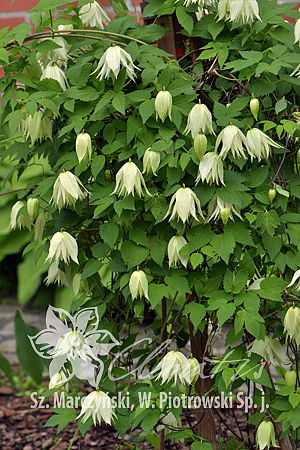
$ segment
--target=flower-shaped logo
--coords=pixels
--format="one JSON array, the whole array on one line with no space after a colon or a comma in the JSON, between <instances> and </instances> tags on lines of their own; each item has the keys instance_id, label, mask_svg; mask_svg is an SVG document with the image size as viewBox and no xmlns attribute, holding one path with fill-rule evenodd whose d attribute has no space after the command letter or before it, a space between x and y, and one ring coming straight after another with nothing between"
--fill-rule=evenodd
<instances>
[{"instance_id":1,"label":"flower-shaped logo","mask_svg":"<svg viewBox=\"0 0 300 450\"><path fill-rule=\"evenodd\" d=\"M34 336L28 336L36 353L43 358L51 360L49 367L49 373L51 378L61 371L66 375L66 382L75 376L79 379L88 381L91 386L96 387L98 386L103 373L104 365L102 361L99 357L107 355L113 347L120 344L108 330L98 330L99 322L97 307L84 309L79 312L73 317L63 309L49 306L46 315L46 328Z\"/></svg>"}]
</instances>

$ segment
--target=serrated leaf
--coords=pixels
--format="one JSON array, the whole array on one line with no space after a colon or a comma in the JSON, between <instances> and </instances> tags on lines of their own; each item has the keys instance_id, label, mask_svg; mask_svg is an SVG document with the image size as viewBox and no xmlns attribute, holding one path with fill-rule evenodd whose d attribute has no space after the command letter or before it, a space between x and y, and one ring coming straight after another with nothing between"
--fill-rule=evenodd
<instances>
[{"instance_id":1,"label":"serrated leaf","mask_svg":"<svg viewBox=\"0 0 300 450\"><path fill-rule=\"evenodd\" d=\"M117 241L119 233L119 225L115 223L104 223L100 228L100 235L104 242L109 245L110 249L114 247Z\"/></svg>"},{"instance_id":2,"label":"serrated leaf","mask_svg":"<svg viewBox=\"0 0 300 450\"><path fill-rule=\"evenodd\" d=\"M114 108L122 114L124 115L125 113L125 94L121 91L120 91L113 97L112 104Z\"/></svg>"}]
</instances>

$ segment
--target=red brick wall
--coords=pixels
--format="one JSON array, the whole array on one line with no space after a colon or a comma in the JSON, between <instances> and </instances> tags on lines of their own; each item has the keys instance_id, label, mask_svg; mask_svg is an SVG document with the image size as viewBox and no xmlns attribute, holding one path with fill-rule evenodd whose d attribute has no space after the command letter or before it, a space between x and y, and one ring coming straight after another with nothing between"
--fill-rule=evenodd
<instances>
[{"instance_id":1,"label":"red brick wall","mask_svg":"<svg viewBox=\"0 0 300 450\"><path fill-rule=\"evenodd\" d=\"M6 26L10 26L12 28L19 24L23 22L30 22L30 15L26 12L34 7L38 2L38 0L15 0L13 4L11 4L11 0L0 0L0 29ZM110 7L108 0L101 0L102 5ZM134 0L134 2L137 6L140 2L140 0ZM126 1L127 5L132 5L131 0ZM51 2L51 0L48 1Z\"/></svg>"}]
</instances>

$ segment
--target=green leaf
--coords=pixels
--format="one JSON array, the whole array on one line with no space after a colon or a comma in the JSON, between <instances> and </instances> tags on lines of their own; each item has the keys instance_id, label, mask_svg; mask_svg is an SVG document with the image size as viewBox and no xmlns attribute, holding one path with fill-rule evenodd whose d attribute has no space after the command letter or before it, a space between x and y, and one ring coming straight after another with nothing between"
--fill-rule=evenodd
<instances>
[{"instance_id":1,"label":"green leaf","mask_svg":"<svg viewBox=\"0 0 300 450\"><path fill-rule=\"evenodd\" d=\"M98 175L101 171L103 168L105 164L105 157L102 155L93 156L93 157L91 165L91 170L94 177L96 179Z\"/></svg>"},{"instance_id":2,"label":"green leaf","mask_svg":"<svg viewBox=\"0 0 300 450\"><path fill-rule=\"evenodd\" d=\"M204 305L195 302L191 302L186 306L184 310L184 314L189 314L190 318L190 320L194 326L195 330L197 330L199 325L204 317L206 313L206 309Z\"/></svg>"},{"instance_id":3,"label":"green leaf","mask_svg":"<svg viewBox=\"0 0 300 450\"><path fill-rule=\"evenodd\" d=\"M115 223L106 223L100 226L100 235L104 242L109 245L110 249L114 247L117 241L119 233L119 225Z\"/></svg>"},{"instance_id":4,"label":"green leaf","mask_svg":"<svg viewBox=\"0 0 300 450\"><path fill-rule=\"evenodd\" d=\"M160 240L153 245L151 246L150 253L152 258L158 265L162 266L163 264L164 259L167 247L167 242L163 240Z\"/></svg>"},{"instance_id":5,"label":"green leaf","mask_svg":"<svg viewBox=\"0 0 300 450\"><path fill-rule=\"evenodd\" d=\"M20 363L25 372L30 375L33 380L38 384L40 384L42 380L43 365L43 361L40 357L34 350L28 337L36 335L39 331L37 328L29 325L24 321L21 311L17 310L15 316L14 325L15 323L16 350L17 355Z\"/></svg>"},{"instance_id":6,"label":"green leaf","mask_svg":"<svg viewBox=\"0 0 300 450\"><path fill-rule=\"evenodd\" d=\"M0 368L12 384L14 385L13 375L12 368L10 363L4 356L0 354Z\"/></svg>"},{"instance_id":7,"label":"green leaf","mask_svg":"<svg viewBox=\"0 0 300 450\"><path fill-rule=\"evenodd\" d=\"M281 295L288 285L288 283L278 278L274 277L270 277L261 281L260 286L259 294L261 298L269 299L274 301L278 301L282 302L282 298Z\"/></svg>"},{"instance_id":8,"label":"green leaf","mask_svg":"<svg viewBox=\"0 0 300 450\"><path fill-rule=\"evenodd\" d=\"M149 434L151 430L153 430L154 427L157 423L160 417L160 411L156 409L157 410L149 410L147 414L144 418L141 424L142 429L143 429L146 434Z\"/></svg>"},{"instance_id":9,"label":"green leaf","mask_svg":"<svg viewBox=\"0 0 300 450\"><path fill-rule=\"evenodd\" d=\"M177 275L173 274L175 275L167 276L165 278L165 283L169 286L174 290L183 293L191 293L188 283L187 279L185 277Z\"/></svg>"},{"instance_id":10,"label":"green leaf","mask_svg":"<svg viewBox=\"0 0 300 450\"><path fill-rule=\"evenodd\" d=\"M282 99L278 100L276 104L275 105L275 110L276 114L278 114L284 110L286 109L287 105L287 100L283 97Z\"/></svg>"},{"instance_id":11,"label":"green leaf","mask_svg":"<svg viewBox=\"0 0 300 450\"><path fill-rule=\"evenodd\" d=\"M232 254L235 247L235 240L233 234L230 232L225 231L223 234L215 235L211 242L212 247L217 254L219 256L223 259L226 264L228 264L231 254Z\"/></svg>"},{"instance_id":12,"label":"green leaf","mask_svg":"<svg viewBox=\"0 0 300 450\"><path fill-rule=\"evenodd\" d=\"M125 95L122 90L113 97L112 104L114 108L122 114L125 115Z\"/></svg>"},{"instance_id":13,"label":"green leaf","mask_svg":"<svg viewBox=\"0 0 300 450\"><path fill-rule=\"evenodd\" d=\"M60 433L67 425L75 420L77 416L77 411L73 408L69 408L65 407L67 408L53 408L51 409L58 414L51 416L44 426L48 427L53 426L58 426L57 433Z\"/></svg>"},{"instance_id":14,"label":"green leaf","mask_svg":"<svg viewBox=\"0 0 300 450\"><path fill-rule=\"evenodd\" d=\"M4 61L5 63L9 63L8 51L6 49L2 48L0 48L0 60Z\"/></svg>"},{"instance_id":15,"label":"green leaf","mask_svg":"<svg viewBox=\"0 0 300 450\"><path fill-rule=\"evenodd\" d=\"M219 322L219 326L222 327L225 322L230 318L233 317L236 307L233 303L229 303L222 306L222 307L217 310L217 317Z\"/></svg>"},{"instance_id":16,"label":"green leaf","mask_svg":"<svg viewBox=\"0 0 300 450\"><path fill-rule=\"evenodd\" d=\"M24 23L26 22L22 23L13 28L12 32L19 45L22 45L25 38L29 33L31 28L29 23Z\"/></svg>"},{"instance_id":17,"label":"green leaf","mask_svg":"<svg viewBox=\"0 0 300 450\"><path fill-rule=\"evenodd\" d=\"M23 306L27 304L31 299L36 292L39 287L41 283L41 274L47 270L48 264L42 264L36 265L34 260L31 254L28 254L21 263L17 265L18 285L18 300L20 305ZM30 284L28 281L30 278Z\"/></svg>"},{"instance_id":18,"label":"green leaf","mask_svg":"<svg viewBox=\"0 0 300 450\"><path fill-rule=\"evenodd\" d=\"M203 263L204 259L203 255L200 253L193 253L190 258L190 261L192 265L194 271L199 265L201 265Z\"/></svg>"},{"instance_id":19,"label":"green leaf","mask_svg":"<svg viewBox=\"0 0 300 450\"><path fill-rule=\"evenodd\" d=\"M149 118L153 113L154 115L154 104L155 100L154 99L151 99L147 100L140 104L139 111L143 121L143 123L146 123Z\"/></svg>"},{"instance_id":20,"label":"green leaf","mask_svg":"<svg viewBox=\"0 0 300 450\"><path fill-rule=\"evenodd\" d=\"M149 253L148 249L142 246L138 245L131 241L124 241L121 248L121 254L124 261L128 266L128 268L132 268L137 266L143 262L147 259Z\"/></svg>"},{"instance_id":21,"label":"green leaf","mask_svg":"<svg viewBox=\"0 0 300 450\"><path fill-rule=\"evenodd\" d=\"M210 443L206 443L194 442L191 446L191 450L213 450L213 448L211 444Z\"/></svg>"},{"instance_id":22,"label":"green leaf","mask_svg":"<svg viewBox=\"0 0 300 450\"><path fill-rule=\"evenodd\" d=\"M169 298L168 297L169 295L167 287L163 284L157 284L150 283L149 286L148 292L149 298L152 308L155 308L161 301L163 297Z\"/></svg>"},{"instance_id":23,"label":"green leaf","mask_svg":"<svg viewBox=\"0 0 300 450\"><path fill-rule=\"evenodd\" d=\"M194 24L192 16L186 11L185 7L184 7L180 5L176 9L176 14L178 21L183 28L191 35L192 32L194 27Z\"/></svg>"}]
</instances>

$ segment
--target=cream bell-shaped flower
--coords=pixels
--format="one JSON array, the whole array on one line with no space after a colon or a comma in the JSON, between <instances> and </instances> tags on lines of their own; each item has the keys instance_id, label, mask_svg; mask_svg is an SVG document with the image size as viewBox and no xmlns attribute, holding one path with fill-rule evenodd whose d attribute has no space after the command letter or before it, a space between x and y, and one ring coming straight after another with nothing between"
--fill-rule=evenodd
<instances>
[{"instance_id":1,"label":"cream bell-shaped flower","mask_svg":"<svg viewBox=\"0 0 300 450\"><path fill-rule=\"evenodd\" d=\"M135 191L140 198L143 194L143 187L146 193L150 196L151 195L147 188L142 174L137 166L130 159L129 162L125 163L117 173L116 176L116 186L114 190L111 195L115 194L115 193L119 196L126 196L132 194L134 197Z\"/></svg>"},{"instance_id":2,"label":"cream bell-shaped flower","mask_svg":"<svg viewBox=\"0 0 300 450\"><path fill-rule=\"evenodd\" d=\"M26 113L25 119L21 119L20 126L20 130L27 141L29 137L33 146L36 141L41 141L45 139L52 139L52 124L49 118L44 116L42 111L36 111L32 117L30 113ZM21 109L25 112L27 110Z\"/></svg>"},{"instance_id":3,"label":"cream bell-shaped flower","mask_svg":"<svg viewBox=\"0 0 300 450\"><path fill-rule=\"evenodd\" d=\"M284 321L284 332L286 333L286 337L290 339L290 341L295 341L297 345L300 345L300 309L297 307L292 306L288 310L285 316Z\"/></svg>"},{"instance_id":4,"label":"cream bell-shaped flower","mask_svg":"<svg viewBox=\"0 0 300 450\"><path fill-rule=\"evenodd\" d=\"M161 158L160 153L153 151L151 151L151 148L148 148L145 153L143 157L143 172L141 173L151 173L156 176L158 176L156 172L160 164Z\"/></svg>"},{"instance_id":5,"label":"cream bell-shaped flower","mask_svg":"<svg viewBox=\"0 0 300 450\"><path fill-rule=\"evenodd\" d=\"M82 402L80 414L75 418L78 419L82 416L82 422L85 423L91 416L96 427L97 421L100 425L102 420L110 426L115 415L113 408L111 399L108 395L101 391L93 391L85 397Z\"/></svg>"},{"instance_id":6,"label":"cream bell-shaped flower","mask_svg":"<svg viewBox=\"0 0 300 450\"><path fill-rule=\"evenodd\" d=\"M257 430L256 437L256 442L259 449L259 450L263 450L266 448L269 450L270 447L279 447L276 443L275 432L273 423L269 421L265 421L261 422Z\"/></svg>"},{"instance_id":7,"label":"cream bell-shaped flower","mask_svg":"<svg viewBox=\"0 0 300 450\"><path fill-rule=\"evenodd\" d=\"M173 236L170 240L168 244L168 251L169 267L177 267L179 260L183 266L187 267L188 262L189 258L187 255L182 255L181 256L180 251L187 243L186 239L182 236Z\"/></svg>"},{"instance_id":8,"label":"cream bell-shaped flower","mask_svg":"<svg viewBox=\"0 0 300 450\"><path fill-rule=\"evenodd\" d=\"M158 92L158 93L155 100L155 104L156 120L160 119L163 123L168 115L171 122L172 120L171 114L172 110L172 96L169 91L161 90L163 91Z\"/></svg>"},{"instance_id":9,"label":"cream bell-shaped flower","mask_svg":"<svg viewBox=\"0 0 300 450\"><path fill-rule=\"evenodd\" d=\"M233 22L237 22L251 24L256 16L257 20L261 20L259 13L259 8L256 0L219 0L218 7L218 14L220 19L229 20Z\"/></svg>"},{"instance_id":10,"label":"cream bell-shaped flower","mask_svg":"<svg viewBox=\"0 0 300 450\"><path fill-rule=\"evenodd\" d=\"M110 19L104 10L99 4L96 0L91 3L89 3L82 6L79 11L79 16L84 26L98 27L102 29L109 23Z\"/></svg>"},{"instance_id":11,"label":"cream bell-shaped flower","mask_svg":"<svg viewBox=\"0 0 300 450\"><path fill-rule=\"evenodd\" d=\"M199 164L198 175L196 181L196 185L200 182L198 181L206 182L210 184L215 183L216 185L223 184L225 187L224 178L224 172L223 163L220 155L214 152L207 152L203 157Z\"/></svg>"},{"instance_id":12,"label":"cream bell-shaped flower","mask_svg":"<svg viewBox=\"0 0 300 450\"><path fill-rule=\"evenodd\" d=\"M79 163L84 160L91 160L92 150L92 144L90 135L88 133L82 132L77 136L76 141L76 152L78 159Z\"/></svg>"},{"instance_id":13,"label":"cream bell-shaped flower","mask_svg":"<svg viewBox=\"0 0 300 450\"><path fill-rule=\"evenodd\" d=\"M55 63L49 63L43 71L42 75L40 79L42 80L47 79L52 79L57 81L60 85L62 89L62 90L66 90L69 86L68 87L68 82L64 71Z\"/></svg>"},{"instance_id":14,"label":"cream bell-shaped flower","mask_svg":"<svg viewBox=\"0 0 300 450\"><path fill-rule=\"evenodd\" d=\"M197 359L192 357L188 360L188 361L190 365L190 372L191 384L196 384L197 380L198 381L200 374L200 365Z\"/></svg>"},{"instance_id":15,"label":"cream bell-shaped flower","mask_svg":"<svg viewBox=\"0 0 300 450\"><path fill-rule=\"evenodd\" d=\"M164 357L157 367L160 372L157 378L161 378L163 383L172 381L173 379L176 384L178 380L183 384L191 384L191 374L190 365L187 359L181 352L177 351L169 351Z\"/></svg>"},{"instance_id":16,"label":"cream bell-shaped flower","mask_svg":"<svg viewBox=\"0 0 300 450\"><path fill-rule=\"evenodd\" d=\"M60 387L67 382L68 379L67 378L65 374L61 371L52 376L49 382L49 389L56 389Z\"/></svg>"},{"instance_id":17,"label":"cream bell-shaped flower","mask_svg":"<svg viewBox=\"0 0 300 450\"><path fill-rule=\"evenodd\" d=\"M300 44L300 17L296 22L294 28L295 43L299 42Z\"/></svg>"},{"instance_id":18,"label":"cream bell-shaped flower","mask_svg":"<svg viewBox=\"0 0 300 450\"><path fill-rule=\"evenodd\" d=\"M67 207L69 206L74 207L77 200L80 201L86 197L86 193L88 192L84 187L78 178L69 171L61 173L57 178L54 184L52 197L50 201L54 203L60 211L63 207ZM79 188L81 187L84 189L85 193Z\"/></svg>"},{"instance_id":19,"label":"cream bell-shaped flower","mask_svg":"<svg viewBox=\"0 0 300 450\"><path fill-rule=\"evenodd\" d=\"M238 158L243 157L244 159L248 159L244 151L247 147L246 138L240 129L234 125L230 124L222 130L218 136L216 142L215 149L216 151L221 143L222 147L220 154L221 159L225 159L230 150L233 157Z\"/></svg>"},{"instance_id":20,"label":"cream bell-shaped flower","mask_svg":"<svg viewBox=\"0 0 300 450\"><path fill-rule=\"evenodd\" d=\"M68 287L70 282L70 269L67 265L65 272L59 268L59 262L57 261L58 262L53 262L49 267L47 276L44 280L47 286L51 284L56 284L57 282L58 286L63 286Z\"/></svg>"},{"instance_id":21,"label":"cream bell-shaped flower","mask_svg":"<svg viewBox=\"0 0 300 450\"><path fill-rule=\"evenodd\" d=\"M17 219L20 212L26 205L26 201L22 201L18 200L13 206L11 210L10 219L10 228L12 229L16 229L17 225Z\"/></svg>"},{"instance_id":22,"label":"cream bell-shaped flower","mask_svg":"<svg viewBox=\"0 0 300 450\"><path fill-rule=\"evenodd\" d=\"M137 298L138 297L144 297L149 300L148 293L148 283L146 275L142 270L138 270L134 272L133 272L130 278L129 285L130 292L133 300Z\"/></svg>"},{"instance_id":23,"label":"cream bell-shaped flower","mask_svg":"<svg viewBox=\"0 0 300 450\"><path fill-rule=\"evenodd\" d=\"M281 148L283 147L274 141L267 135L257 128L249 129L246 136L246 143L248 151L252 159L257 157L259 161L262 159L268 159L270 154L270 147Z\"/></svg>"},{"instance_id":24,"label":"cream bell-shaped flower","mask_svg":"<svg viewBox=\"0 0 300 450\"><path fill-rule=\"evenodd\" d=\"M234 221L234 219L233 215L235 215L241 219L242 220L243 220L241 216L238 211L232 204L224 202L221 198L216 195L211 199L211 200L208 205L208 212L209 218L207 219L208 223L211 220L216 220L221 219L223 222L225 226L228 220L229 219L233 221Z\"/></svg>"},{"instance_id":25,"label":"cream bell-shaped flower","mask_svg":"<svg viewBox=\"0 0 300 450\"><path fill-rule=\"evenodd\" d=\"M169 208L164 218L165 219L171 214L169 221L170 221L176 217L182 220L183 223L187 222L191 216L198 221L197 212L204 220L204 217L201 208L200 202L195 193L189 188L182 187L178 189L171 199L170 203Z\"/></svg>"},{"instance_id":26,"label":"cream bell-shaped flower","mask_svg":"<svg viewBox=\"0 0 300 450\"><path fill-rule=\"evenodd\" d=\"M118 77L121 67L125 67L127 75L130 79L134 80L135 74L135 70L141 70L136 66L134 65L130 54L120 47L118 46L112 46L107 49L101 58L97 67L91 75L96 74L94 73L99 72L96 78L102 80L105 78L107 79L112 74L115 79Z\"/></svg>"},{"instance_id":27,"label":"cream bell-shaped flower","mask_svg":"<svg viewBox=\"0 0 300 450\"><path fill-rule=\"evenodd\" d=\"M57 262L60 260L66 262L64 263L69 263L70 257L75 263L79 264L78 259L78 248L76 240L68 233L64 231L61 231L54 234L51 239L50 243L49 252L46 261L53 261Z\"/></svg>"},{"instance_id":28,"label":"cream bell-shaped flower","mask_svg":"<svg viewBox=\"0 0 300 450\"><path fill-rule=\"evenodd\" d=\"M285 351L283 347L279 341L269 336L265 336L265 340L255 340L249 347L249 353L255 353L261 356L264 360L269 360L272 365L277 365L283 363L287 364L289 362Z\"/></svg>"},{"instance_id":29,"label":"cream bell-shaped flower","mask_svg":"<svg viewBox=\"0 0 300 450\"><path fill-rule=\"evenodd\" d=\"M200 103L195 105L194 106L188 116L187 126L184 132L186 134L191 133L193 139L202 132L204 133L207 132L214 135L215 134L213 130L212 123L212 115L206 105Z\"/></svg>"}]
</instances>

